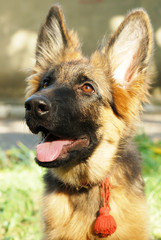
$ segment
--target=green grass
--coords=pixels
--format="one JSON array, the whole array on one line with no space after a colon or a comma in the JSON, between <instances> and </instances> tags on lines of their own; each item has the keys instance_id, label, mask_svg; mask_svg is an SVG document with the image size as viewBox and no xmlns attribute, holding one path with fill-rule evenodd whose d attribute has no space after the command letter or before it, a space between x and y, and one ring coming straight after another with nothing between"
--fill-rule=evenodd
<instances>
[{"instance_id":1,"label":"green grass","mask_svg":"<svg viewBox=\"0 0 161 240\"><path fill-rule=\"evenodd\" d=\"M153 238L158 239L156 240L161 240L161 141L152 141L144 134L143 134L136 137L136 141L139 147L142 157L144 161L143 168L143 175L145 183L145 192L147 197L147 201L149 209L150 221L150 227L152 234Z\"/></svg>"},{"instance_id":2,"label":"green grass","mask_svg":"<svg viewBox=\"0 0 161 240\"><path fill-rule=\"evenodd\" d=\"M0 240L36 240L41 239L41 229L42 229L40 213L41 205L41 198L43 185L41 180L43 173L43 169L37 166L34 162L34 152L30 150L21 143L19 143L19 148L11 148L10 150L4 151L0 150ZM146 135L142 134L137 136L135 139L138 145L144 160L143 169L143 174L146 186L145 188L149 210L151 224L150 225L152 232L152 237L156 239L161 240L161 167L161 142L152 142Z\"/></svg>"},{"instance_id":3,"label":"green grass","mask_svg":"<svg viewBox=\"0 0 161 240\"><path fill-rule=\"evenodd\" d=\"M3 240L34 240L41 239L41 228L42 230L40 214L42 187L41 179L42 173L42 169L34 163L34 153L28 149L20 143L18 148L13 148L5 152L0 151L0 210L0 239Z\"/></svg>"}]
</instances>

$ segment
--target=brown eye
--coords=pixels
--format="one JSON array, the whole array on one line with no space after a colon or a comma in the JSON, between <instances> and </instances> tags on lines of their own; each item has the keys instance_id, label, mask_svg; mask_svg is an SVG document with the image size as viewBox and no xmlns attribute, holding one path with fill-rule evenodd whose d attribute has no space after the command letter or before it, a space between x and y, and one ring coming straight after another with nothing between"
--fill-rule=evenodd
<instances>
[{"instance_id":1,"label":"brown eye","mask_svg":"<svg viewBox=\"0 0 161 240\"><path fill-rule=\"evenodd\" d=\"M92 85L88 83L87 83L83 85L81 89L82 89L83 92L88 93L93 93L94 91L94 89Z\"/></svg>"},{"instance_id":2,"label":"brown eye","mask_svg":"<svg viewBox=\"0 0 161 240\"><path fill-rule=\"evenodd\" d=\"M49 79L48 81L47 79L43 81L43 88L47 88L49 85Z\"/></svg>"}]
</instances>

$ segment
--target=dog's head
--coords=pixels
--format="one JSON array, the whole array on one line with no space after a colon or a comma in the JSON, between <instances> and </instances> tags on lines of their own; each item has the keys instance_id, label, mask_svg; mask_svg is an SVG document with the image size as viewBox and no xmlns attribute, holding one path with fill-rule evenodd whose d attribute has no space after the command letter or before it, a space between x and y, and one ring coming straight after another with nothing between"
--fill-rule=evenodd
<instances>
[{"instance_id":1,"label":"dog's head","mask_svg":"<svg viewBox=\"0 0 161 240\"><path fill-rule=\"evenodd\" d=\"M37 147L37 163L42 166L52 168L53 173L58 177L68 183L80 185L80 181L95 183L103 180L114 164L115 155L117 152L121 139L125 139L132 134L139 111L141 108L141 103L145 101L148 90L148 67L152 50L152 32L150 23L147 14L142 10L137 10L129 14L104 47L100 50L98 50L88 59L82 56L79 42L76 34L72 31L67 30L62 12L58 6L53 6L50 10L44 24L42 26L37 40L36 57L36 63L32 74L28 79L27 99L25 104L26 110L26 120L30 130L34 133L42 132L42 141Z\"/></svg>"}]
</instances>

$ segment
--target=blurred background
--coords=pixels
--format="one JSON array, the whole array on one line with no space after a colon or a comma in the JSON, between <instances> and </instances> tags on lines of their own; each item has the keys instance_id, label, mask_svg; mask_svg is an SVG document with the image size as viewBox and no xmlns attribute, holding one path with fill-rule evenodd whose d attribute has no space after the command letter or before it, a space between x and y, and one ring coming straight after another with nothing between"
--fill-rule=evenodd
<instances>
[{"instance_id":1,"label":"blurred background","mask_svg":"<svg viewBox=\"0 0 161 240\"><path fill-rule=\"evenodd\" d=\"M28 71L32 68L34 61L35 48L37 36L40 26L44 19L51 5L58 2L51 0L42 1L38 0L30 0L26 1L20 0L0 0L1 5L0 12L0 48L1 52L0 57L0 134L1 147L7 147L15 143L20 140L32 147L36 138L29 139L30 135L24 123L17 121L17 119L24 119L24 108L23 106L26 86L25 79L28 75ZM145 117L145 122L148 133L156 136L160 136L161 120L160 114L161 110L161 37L161 0L122 0L124 1L116 0L111 1L105 0L60 0L59 3L62 7L66 18L67 26L77 31L82 43L82 48L85 55L90 55L99 45L104 37L108 38L111 34L118 26L128 12L133 9L143 7L149 13L154 30L154 42L155 40L154 56L151 69L152 75L153 87L151 91L152 94L151 105L146 108L146 112L152 113L153 117L149 116ZM152 125L157 127L152 134Z\"/></svg>"},{"instance_id":2,"label":"blurred background","mask_svg":"<svg viewBox=\"0 0 161 240\"><path fill-rule=\"evenodd\" d=\"M37 36L40 26L44 19L51 5L58 2L51 0L42 1L38 0L30 0L26 1L22 0L0 0L1 4L0 13L0 52L1 50L0 59L0 137L1 147L5 148L16 143L19 140L33 147L37 138L30 138L30 135L23 121L16 121L24 119L24 108L23 106L26 86L25 79L28 75L28 71L32 68L34 61L35 48ZM104 37L108 38L111 34L118 26L128 12L133 9L143 7L149 13L154 30L154 43L155 41L154 55L151 68L153 85L152 92L151 105L145 106L145 113L149 114L143 116L145 130L151 137L161 137L161 61L161 0L115 0L111 1L107 0L60 0L59 3L62 7L65 15L68 28L77 31L82 43L82 48L85 55L90 55L99 45ZM150 117L149 113L152 113Z\"/></svg>"},{"instance_id":3,"label":"blurred background","mask_svg":"<svg viewBox=\"0 0 161 240\"><path fill-rule=\"evenodd\" d=\"M43 1L37 0L30 0L26 1L20 0L7 0L3 1L1 0L0 17L0 47L1 51L0 58L0 100L6 103L23 103L25 84L24 80L26 75L25 71L32 67L36 40L39 29L51 5L58 1L48 0ZM68 28L72 28L77 31L82 42L83 51L85 55L89 55L94 51L101 41L105 34L107 38L117 27L127 13L134 8L144 7L149 14L154 30L154 35L155 45L153 66L152 66L154 82L154 87L152 92L156 102L161 102L161 22L161 0L115 0L111 1L107 0L60 0L59 2L62 6L65 15Z\"/></svg>"},{"instance_id":4,"label":"blurred background","mask_svg":"<svg viewBox=\"0 0 161 240\"><path fill-rule=\"evenodd\" d=\"M43 185L41 181L44 171L34 163L35 151L33 151L40 138L31 134L25 124L24 116L25 80L34 63L34 57L37 34L42 23L51 5L58 2L53 0L0 0L0 239L5 240L30 240L41 239L41 229L42 229L40 217L41 202L40 198ZM118 26L128 12L133 9L143 7L148 13L151 19L154 31L154 55L151 68L153 86L151 90L151 105L144 105L144 112L142 116L142 123L139 123L137 135L135 139L141 153L143 160L143 175L146 186L145 191L149 210L150 220L150 228L152 239L161 240L161 167L161 59L161 0L59 0L59 3L62 7L65 15L68 28L73 29L78 32L82 45L84 55L90 55L99 45L104 37L108 38L111 34Z\"/></svg>"}]
</instances>

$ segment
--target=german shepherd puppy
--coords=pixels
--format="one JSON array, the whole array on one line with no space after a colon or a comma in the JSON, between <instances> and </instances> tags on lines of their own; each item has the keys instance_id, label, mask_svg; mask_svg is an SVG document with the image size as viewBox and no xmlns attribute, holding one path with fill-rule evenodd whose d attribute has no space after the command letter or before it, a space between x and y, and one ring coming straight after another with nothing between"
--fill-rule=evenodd
<instances>
[{"instance_id":1,"label":"german shepherd puppy","mask_svg":"<svg viewBox=\"0 0 161 240\"><path fill-rule=\"evenodd\" d=\"M148 16L144 10L138 9L130 13L112 36L105 46L94 52L90 58L82 56L79 40L75 32L67 30L63 14L60 7L56 5L51 8L41 29L38 37L36 51L36 62L32 74L28 79L27 99L25 103L26 111L26 122L33 134L42 133L42 141L37 147L36 161L39 165L48 169L44 178L46 185L43 201L44 240L97 240L102 238L112 240L149 240L146 206L143 181L141 175L141 158L132 140L142 103L146 101L148 95L149 81L149 66L152 50L152 29ZM102 206L110 211L110 216L114 219L113 230L104 229L105 234L95 227L95 222L99 217L99 210ZM103 190L101 186L106 179L106 186ZM102 219L99 223L102 228L105 223ZM112 223L107 221L107 226ZM104 200L108 202L106 206Z\"/></svg>"}]
</instances>

